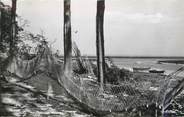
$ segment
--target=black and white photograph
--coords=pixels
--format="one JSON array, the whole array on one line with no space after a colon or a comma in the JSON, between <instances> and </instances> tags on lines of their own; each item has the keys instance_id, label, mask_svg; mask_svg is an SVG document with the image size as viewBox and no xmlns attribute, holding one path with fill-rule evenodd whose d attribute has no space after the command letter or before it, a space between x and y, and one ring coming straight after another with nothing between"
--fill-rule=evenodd
<instances>
[{"instance_id":1,"label":"black and white photograph","mask_svg":"<svg viewBox=\"0 0 184 117\"><path fill-rule=\"evenodd\" d=\"M184 0L0 0L0 117L184 117Z\"/></svg>"}]
</instances>

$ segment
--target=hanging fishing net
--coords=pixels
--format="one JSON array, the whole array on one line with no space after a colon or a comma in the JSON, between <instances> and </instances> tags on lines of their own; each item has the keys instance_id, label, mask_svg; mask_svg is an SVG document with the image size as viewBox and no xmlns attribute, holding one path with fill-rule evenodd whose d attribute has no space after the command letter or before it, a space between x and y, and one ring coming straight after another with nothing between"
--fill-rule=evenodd
<instances>
[{"instance_id":1,"label":"hanging fishing net","mask_svg":"<svg viewBox=\"0 0 184 117\"><path fill-rule=\"evenodd\" d=\"M109 84L104 84L103 89L97 81L88 77L92 74L91 77L95 77L90 63L87 58L84 63L83 61L78 55L78 61L81 61L81 63L76 65L80 68L82 66L85 71L88 75L79 75L81 74L76 75L76 73L70 74L64 74L67 73L63 70L60 60L53 55L49 48L46 48L42 54L38 56L31 60L25 61L14 58L12 62L9 65L7 70L12 73L16 74L18 76L23 78L28 77L32 74L37 70L41 69L50 73L53 77L57 78L57 79L60 84L68 93L73 98L79 102L82 106L87 108L96 112L119 112L143 106L147 106L155 104L159 107L166 109L174 97L179 93L180 93L183 88L183 79L175 79L175 76L179 73L184 70L184 66L171 74L167 76L162 76L162 78L157 78L158 75L155 75L155 77L150 79L149 74L146 74L142 80L134 78L134 76L128 80L125 81L120 84L116 85L108 83Z\"/></svg>"}]
</instances>

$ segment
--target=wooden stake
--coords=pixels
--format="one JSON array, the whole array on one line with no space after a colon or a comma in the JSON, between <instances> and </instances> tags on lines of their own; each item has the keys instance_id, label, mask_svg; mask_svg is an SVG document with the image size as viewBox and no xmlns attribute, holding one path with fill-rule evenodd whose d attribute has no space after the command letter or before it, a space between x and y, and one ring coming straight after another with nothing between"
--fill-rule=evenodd
<instances>
[{"instance_id":1,"label":"wooden stake","mask_svg":"<svg viewBox=\"0 0 184 117\"><path fill-rule=\"evenodd\" d=\"M104 77L105 69L105 65L104 50L104 27L103 29L104 21L104 16L105 4L105 0L97 0L97 7L96 22L96 38L97 54L97 60L98 76L98 80L100 83L102 91L103 89L103 83L105 83Z\"/></svg>"},{"instance_id":2,"label":"wooden stake","mask_svg":"<svg viewBox=\"0 0 184 117\"><path fill-rule=\"evenodd\" d=\"M15 44L16 34L16 14L17 0L12 0L11 16L11 36L10 45L10 49L9 52L10 50L10 55L14 55Z\"/></svg>"},{"instance_id":3,"label":"wooden stake","mask_svg":"<svg viewBox=\"0 0 184 117\"><path fill-rule=\"evenodd\" d=\"M63 26L64 30L64 67L65 75L71 75L72 71L72 46L71 31L71 12L70 8L71 0L64 0L64 28Z\"/></svg>"},{"instance_id":4,"label":"wooden stake","mask_svg":"<svg viewBox=\"0 0 184 117\"><path fill-rule=\"evenodd\" d=\"M158 117L158 109L157 111L158 105L156 101L155 108L155 117Z\"/></svg>"},{"instance_id":5,"label":"wooden stake","mask_svg":"<svg viewBox=\"0 0 184 117\"><path fill-rule=\"evenodd\" d=\"M2 43L2 9L0 8L0 43ZM1 6L0 6L1 7Z\"/></svg>"}]
</instances>

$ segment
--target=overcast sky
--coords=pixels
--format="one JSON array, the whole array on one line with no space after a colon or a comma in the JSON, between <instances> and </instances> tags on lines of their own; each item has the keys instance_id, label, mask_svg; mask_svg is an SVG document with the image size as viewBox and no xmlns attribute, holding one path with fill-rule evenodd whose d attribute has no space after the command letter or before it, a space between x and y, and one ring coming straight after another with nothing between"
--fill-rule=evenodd
<instances>
[{"instance_id":1,"label":"overcast sky","mask_svg":"<svg viewBox=\"0 0 184 117\"><path fill-rule=\"evenodd\" d=\"M137 56L184 56L184 0L106 0L105 19L105 51L106 55L114 55ZM61 50L63 52L63 12L63 0L18 0L18 15L25 19L29 20L30 26L25 29L35 33L40 33L40 30L44 30L45 34L50 42L53 42L53 40L57 39L53 46L53 48ZM95 55L96 51L95 38L96 37L95 30L96 2L96 0L72 0L72 36L73 40L77 43L82 53L90 55ZM7 2L9 0L1 0ZM76 30L79 33L75 33Z\"/></svg>"}]
</instances>

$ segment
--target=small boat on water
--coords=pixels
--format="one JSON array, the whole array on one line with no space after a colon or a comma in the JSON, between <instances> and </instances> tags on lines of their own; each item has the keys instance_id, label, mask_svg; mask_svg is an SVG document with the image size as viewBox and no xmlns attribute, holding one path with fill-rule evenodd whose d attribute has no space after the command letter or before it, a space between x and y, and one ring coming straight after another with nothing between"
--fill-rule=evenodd
<instances>
[{"instance_id":1,"label":"small boat on water","mask_svg":"<svg viewBox=\"0 0 184 117\"><path fill-rule=\"evenodd\" d=\"M138 72L139 71L143 72L144 71L149 71L150 67L133 67L133 71Z\"/></svg>"},{"instance_id":2,"label":"small boat on water","mask_svg":"<svg viewBox=\"0 0 184 117\"><path fill-rule=\"evenodd\" d=\"M152 69L148 71L151 73L164 73L165 71L166 70L158 69Z\"/></svg>"}]
</instances>

